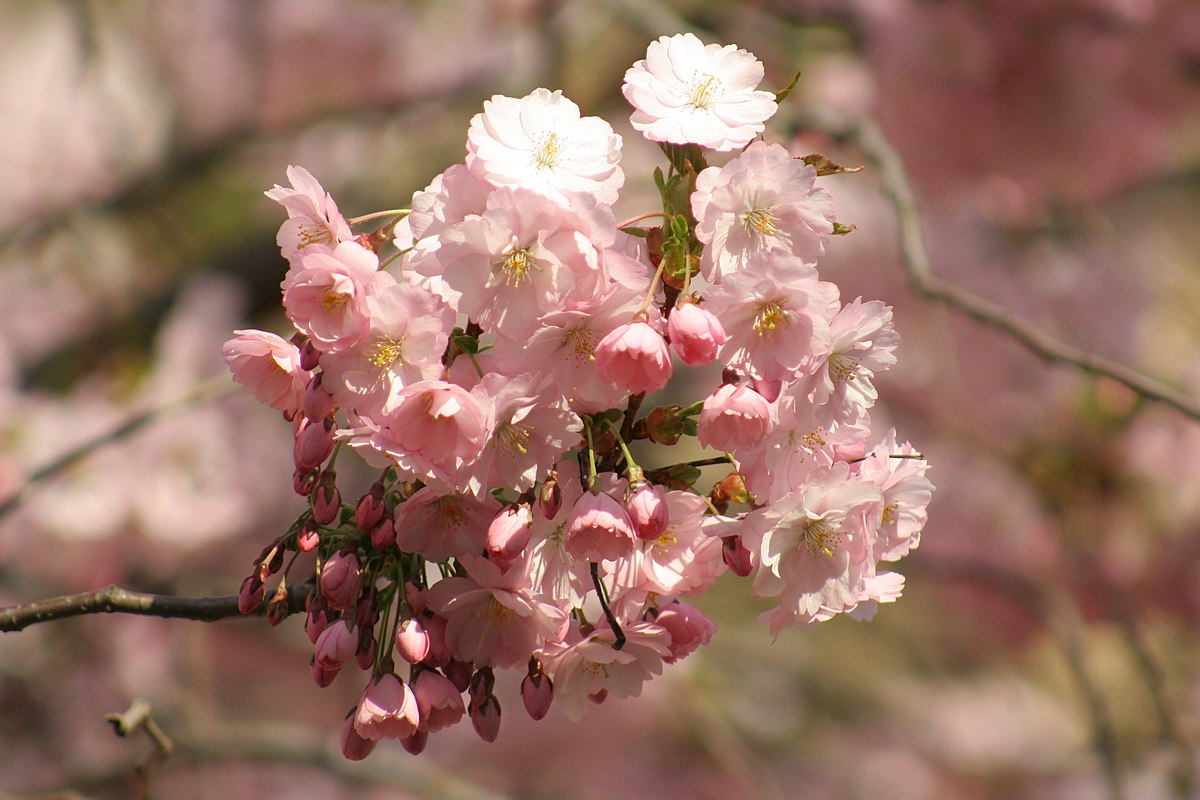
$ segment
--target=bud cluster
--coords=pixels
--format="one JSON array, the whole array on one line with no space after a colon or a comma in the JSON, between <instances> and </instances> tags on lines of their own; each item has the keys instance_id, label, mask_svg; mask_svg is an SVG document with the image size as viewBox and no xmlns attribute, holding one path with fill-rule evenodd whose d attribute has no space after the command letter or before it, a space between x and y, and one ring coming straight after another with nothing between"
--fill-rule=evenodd
<instances>
[{"instance_id":1,"label":"bud cluster","mask_svg":"<svg viewBox=\"0 0 1200 800\"><path fill-rule=\"evenodd\" d=\"M881 567L917 546L932 491L923 457L891 432L873 438L869 413L877 395L872 379L896 361L891 309L878 301L845 302L815 266L830 236L846 232L817 177L841 170L822 157L793 158L784 147L757 139L781 97L756 89L764 71L757 58L733 46L706 45L688 34L659 39L625 75L634 128L661 144L669 164L655 173L663 208L619 225L611 208L624 181L618 135L559 93L540 88L524 98L492 97L470 123L466 158L413 196L412 207L349 220L306 169L289 167L290 185L266 193L288 211L277 240L290 266L282 282L283 306L296 331L290 340L260 331L239 331L223 350L235 379L294 425L295 489L310 505L288 532L267 548L242 588L242 611L256 610L287 552L316 554L305 628L314 646L312 678L325 687L351 662L367 673L362 698L341 729L344 755L363 759L381 738L396 738L413 754L425 748L429 734L467 718L489 742L498 734L502 707L494 692L495 668L525 669L521 700L536 720L554 706L579 719L589 703L639 694L644 682L709 641L716 626L684 599L704 593L725 570L752 579L752 594L775 603L762 617L774 635L788 625L812 626L842 612L864 617L902 591L902 577ZM705 399L642 411L646 396L667 386L677 363L694 368L717 361L725 370ZM334 465L346 448L380 470L378 481L357 500L341 496ZM668 452L687 436L721 455L683 463ZM269 607L272 624L288 611L282 580ZM706 492L703 470L725 465ZM383 224L360 235L352 227L369 219ZM722 166L707 165L712 153L731 153Z\"/></svg>"}]
</instances>

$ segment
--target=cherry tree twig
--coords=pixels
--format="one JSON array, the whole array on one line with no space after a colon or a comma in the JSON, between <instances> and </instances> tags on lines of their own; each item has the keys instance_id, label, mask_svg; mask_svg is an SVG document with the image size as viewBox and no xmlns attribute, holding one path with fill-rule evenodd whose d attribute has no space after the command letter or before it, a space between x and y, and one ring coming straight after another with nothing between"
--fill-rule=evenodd
<instances>
[{"instance_id":1,"label":"cherry tree twig","mask_svg":"<svg viewBox=\"0 0 1200 800\"><path fill-rule=\"evenodd\" d=\"M237 595L192 598L129 591L115 585L110 585L97 591L61 596L19 605L0 608L0 632L16 632L35 624L90 614L117 613L210 622L243 615L239 612ZM304 609L306 596L312 588L311 581L288 587L288 612L296 612ZM264 601L252 614L259 615L265 613L266 605Z\"/></svg>"},{"instance_id":2,"label":"cherry tree twig","mask_svg":"<svg viewBox=\"0 0 1200 800\"><path fill-rule=\"evenodd\" d=\"M901 258L911 286L918 294L951 307L1006 334L1046 361L1072 366L1084 372L1116 381L1148 400L1166 405L1195 420L1200 421L1200 402L1161 382L1115 361L1060 341L1031 323L1013 316L1007 309L954 283L935 276L925 246L918 209L902 159L873 120L865 120L850 136L880 171L882 185L896 214Z\"/></svg>"}]
</instances>

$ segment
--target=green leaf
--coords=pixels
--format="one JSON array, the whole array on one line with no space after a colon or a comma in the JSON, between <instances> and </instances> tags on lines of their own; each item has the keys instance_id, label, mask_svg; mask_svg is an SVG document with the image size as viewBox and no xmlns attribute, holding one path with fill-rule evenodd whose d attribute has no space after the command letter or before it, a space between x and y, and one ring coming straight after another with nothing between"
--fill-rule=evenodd
<instances>
[{"instance_id":1,"label":"green leaf","mask_svg":"<svg viewBox=\"0 0 1200 800\"><path fill-rule=\"evenodd\" d=\"M832 233L839 236L848 234L857 229L856 225L852 224L847 226L835 221Z\"/></svg>"},{"instance_id":2,"label":"green leaf","mask_svg":"<svg viewBox=\"0 0 1200 800\"><path fill-rule=\"evenodd\" d=\"M863 166L848 168L834 162L822 154L818 153L813 153L800 158L803 163L813 166L816 170L818 176L824 176L845 173L855 173L864 170Z\"/></svg>"},{"instance_id":3,"label":"green leaf","mask_svg":"<svg viewBox=\"0 0 1200 800\"><path fill-rule=\"evenodd\" d=\"M785 99L793 92L796 87L801 74L800 70L797 70L790 84L783 89L775 93L775 99L777 103L781 103Z\"/></svg>"}]
</instances>

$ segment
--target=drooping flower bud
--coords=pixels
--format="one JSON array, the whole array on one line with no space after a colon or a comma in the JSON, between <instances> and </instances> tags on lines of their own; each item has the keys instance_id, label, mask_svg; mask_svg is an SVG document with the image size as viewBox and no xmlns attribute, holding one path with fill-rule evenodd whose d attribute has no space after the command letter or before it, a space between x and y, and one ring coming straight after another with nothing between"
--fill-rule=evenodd
<instances>
[{"instance_id":1,"label":"drooping flower bud","mask_svg":"<svg viewBox=\"0 0 1200 800\"><path fill-rule=\"evenodd\" d=\"M448 678L433 670L422 670L413 681L412 688L417 700L422 729L433 732L443 729L459 722L466 711L460 691L453 684Z\"/></svg>"},{"instance_id":2,"label":"drooping flower bud","mask_svg":"<svg viewBox=\"0 0 1200 800\"><path fill-rule=\"evenodd\" d=\"M424 751L427 745L429 737L429 731L424 729L419 729L410 736L401 738L400 741L402 747L411 755L418 755Z\"/></svg>"},{"instance_id":3,"label":"drooping flower bud","mask_svg":"<svg viewBox=\"0 0 1200 800\"><path fill-rule=\"evenodd\" d=\"M603 338L595 347L595 367L601 377L633 393L652 392L662 388L670 380L672 369L669 350L662 336L647 323L639 321L620 326Z\"/></svg>"},{"instance_id":4,"label":"drooping flower bud","mask_svg":"<svg viewBox=\"0 0 1200 800\"><path fill-rule=\"evenodd\" d=\"M297 536L297 548L302 552L310 552L318 546L320 537L318 525L316 520L310 517L303 524Z\"/></svg>"},{"instance_id":5,"label":"drooping flower bud","mask_svg":"<svg viewBox=\"0 0 1200 800\"><path fill-rule=\"evenodd\" d=\"M743 577L749 576L753 569L750 552L743 543L740 536L733 535L722 537L722 557L724 562L734 574Z\"/></svg>"},{"instance_id":6,"label":"drooping flower bud","mask_svg":"<svg viewBox=\"0 0 1200 800\"><path fill-rule=\"evenodd\" d=\"M395 542L395 532L393 519L389 516L381 519L371 530L370 538L372 546L375 550L383 551L392 546Z\"/></svg>"},{"instance_id":7,"label":"drooping flower bud","mask_svg":"<svg viewBox=\"0 0 1200 800\"><path fill-rule=\"evenodd\" d=\"M683 361L691 366L703 366L714 360L718 351L728 338L720 321L715 315L693 302L683 302L674 308L668 319L668 333L672 346Z\"/></svg>"},{"instance_id":8,"label":"drooping flower bud","mask_svg":"<svg viewBox=\"0 0 1200 800\"><path fill-rule=\"evenodd\" d=\"M278 626L290 612L288 601L288 592L286 587L282 582L276 589L268 603L267 610L267 620L269 625L273 627Z\"/></svg>"},{"instance_id":9,"label":"drooping flower bud","mask_svg":"<svg viewBox=\"0 0 1200 800\"><path fill-rule=\"evenodd\" d=\"M311 472L316 470L331 453L334 445L334 427L332 419L326 418L315 422L306 421L302 424L296 438L294 449L295 464L298 472Z\"/></svg>"},{"instance_id":10,"label":"drooping flower bud","mask_svg":"<svg viewBox=\"0 0 1200 800\"><path fill-rule=\"evenodd\" d=\"M312 343L311 340L305 339L299 346L300 367L305 370L313 370L318 367L321 353Z\"/></svg>"},{"instance_id":11,"label":"drooping flower bud","mask_svg":"<svg viewBox=\"0 0 1200 800\"><path fill-rule=\"evenodd\" d=\"M327 626L318 638L315 645L314 655L315 663L327 669L339 669L354 657L357 648L358 636L351 631L344 620L338 620Z\"/></svg>"},{"instance_id":12,"label":"drooping flower bud","mask_svg":"<svg viewBox=\"0 0 1200 800\"><path fill-rule=\"evenodd\" d=\"M334 668L328 668L318 663L315 658L310 660L310 674L314 682L318 688L327 688L334 680L340 672L340 667Z\"/></svg>"},{"instance_id":13,"label":"drooping flower bud","mask_svg":"<svg viewBox=\"0 0 1200 800\"><path fill-rule=\"evenodd\" d=\"M635 538L632 522L623 506L606 493L584 492L573 508L567 524L565 549L573 556L583 561L600 561L618 558L627 554L633 549Z\"/></svg>"},{"instance_id":14,"label":"drooping flower bud","mask_svg":"<svg viewBox=\"0 0 1200 800\"><path fill-rule=\"evenodd\" d=\"M367 493L360 498L355 511L355 522L360 530L369 531L381 520L386 508L384 497L385 490L382 482L376 482Z\"/></svg>"},{"instance_id":15,"label":"drooping flower bud","mask_svg":"<svg viewBox=\"0 0 1200 800\"><path fill-rule=\"evenodd\" d=\"M548 713L553 697L553 685L549 677L544 674L540 662L535 658L531 657L528 673L522 682L520 690L524 706L532 719L541 720Z\"/></svg>"},{"instance_id":16,"label":"drooping flower bud","mask_svg":"<svg viewBox=\"0 0 1200 800\"><path fill-rule=\"evenodd\" d=\"M740 447L756 445L764 439L772 428L772 417L770 404L758 393L746 386L727 384L719 388L705 400L698 422L697 440L704 446L724 451L731 451Z\"/></svg>"},{"instance_id":17,"label":"drooping flower bud","mask_svg":"<svg viewBox=\"0 0 1200 800\"><path fill-rule=\"evenodd\" d=\"M492 520L487 533L487 550L492 557L502 563L510 562L522 553L530 538L532 527L532 514L528 505L519 504L506 507Z\"/></svg>"},{"instance_id":18,"label":"drooping flower bud","mask_svg":"<svg viewBox=\"0 0 1200 800\"><path fill-rule=\"evenodd\" d=\"M302 411L305 417L313 422L323 420L332 413L335 405L333 395L322 386L324 372L319 372L314 374L307 384L303 397L302 406Z\"/></svg>"},{"instance_id":19,"label":"drooping flower bud","mask_svg":"<svg viewBox=\"0 0 1200 800\"><path fill-rule=\"evenodd\" d=\"M355 714L351 713L345 720L342 726L340 739L342 755L349 761L360 761L366 758L375 748L378 741L366 738L359 734L355 728Z\"/></svg>"},{"instance_id":20,"label":"drooping flower bud","mask_svg":"<svg viewBox=\"0 0 1200 800\"><path fill-rule=\"evenodd\" d=\"M360 569L360 564L355 551L343 550L336 553L322 565L319 580L319 587L330 608L337 610L342 610L353 606L357 592Z\"/></svg>"},{"instance_id":21,"label":"drooping flower bud","mask_svg":"<svg viewBox=\"0 0 1200 800\"><path fill-rule=\"evenodd\" d=\"M451 659L442 670L460 692L466 691L471 684L471 680L474 672L474 665L469 662L462 662L457 660Z\"/></svg>"},{"instance_id":22,"label":"drooping flower bud","mask_svg":"<svg viewBox=\"0 0 1200 800\"><path fill-rule=\"evenodd\" d=\"M395 641L397 653L408 662L415 664L424 661L430 653L430 638L420 621L414 617L407 617L400 622L396 632Z\"/></svg>"},{"instance_id":23,"label":"drooping flower bud","mask_svg":"<svg viewBox=\"0 0 1200 800\"><path fill-rule=\"evenodd\" d=\"M538 498L539 508L543 516L547 519L552 519L558 514L562 504L562 490L558 483L557 471L551 470L538 492Z\"/></svg>"},{"instance_id":24,"label":"drooping flower bud","mask_svg":"<svg viewBox=\"0 0 1200 800\"><path fill-rule=\"evenodd\" d=\"M251 575L244 580L240 588L238 604L239 612L243 614L252 614L262 602L264 595L264 586L262 580L256 575Z\"/></svg>"},{"instance_id":25,"label":"drooping flower bud","mask_svg":"<svg viewBox=\"0 0 1200 800\"><path fill-rule=\"evenodd\" d=\"M669 520L665 493L661 487L650 483L641 483L625 498L625 507L638 538L644 540L657 540L667 528Z\"/></svg>"},{"instance_id":26,"label":"drooping flower bud","mask_svg":"<svg viewBox=\"0 0 1200 800\"><path fill-rule=\"evenodd\" d=\"M499 733L501 718L501 707L495 696L491 694L481 705L471 704L469 711L473 726L478 735L486 742L494 742Z\"/></svg>"},{"instance_id":27,"label":"drooping flower bud","mask_svg":"<svg viewBox=\"0 0 1200 800\"><path fill-rule=\"evenodd\" d=\"M336 484L336 473L330 469L325 469L320 475L318 483L311 496L311 503L313 518L321 525L330 525L335 521L341 506L341 496Z\"/></svg>"},{"instance_id":28,"label":"drooping flower bud","mask_svg":"<svg viewBox=\"0 0 1200 800\"><path fill-rule=\"evenodd\" d=\"M310 495L317 483L319 478L319 471L315 469L302 471L298 469L293 473L293 487L294 491L297 495L304 496Z\"/></svg>"}]
</instances>

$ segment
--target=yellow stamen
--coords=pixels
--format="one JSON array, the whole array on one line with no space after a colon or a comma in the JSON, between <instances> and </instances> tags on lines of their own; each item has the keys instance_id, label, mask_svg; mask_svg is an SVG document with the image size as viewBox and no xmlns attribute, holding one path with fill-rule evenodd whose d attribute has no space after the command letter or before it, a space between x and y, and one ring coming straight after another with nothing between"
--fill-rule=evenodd
<instances>
[{"instance_id":1,"label":"yellow stamen","mask_svg":"<svg viewBox=\"0 0 1200 800\"><path fill-rule=\"evenodd\" d=\"M789 327L790 323L778 301L770 301L759 306L753 325L754 331L761 336L767 336L774 333L777 327Z\"/></svg>"},{"instance_id":2,"label":"yellow stamen","mask_svg":"<svg viewBox=\"0 0 1200 800\"><path fill-rule=\"evenodd\" d=\"M514 611L491 597L488 601L484 613L488 621L493 628L497 628L511 619L515 616Z\"/></svg>"},{"instance_id":3,"label":"yellow stamen","mask_svg":"<svg viewBox=\"0 0 1200 800\"><path fill-rule=\"evenodd\" d=\"M368 359L371 364L378 368L388 368L401 360L403 339L398 341L385 336L377 341L371 349Z\"/></svg>"},{"instance_id":4,"label":"yellow stamen","mask_svg":"<svg viewBox=\"0 0 1200 800\"><path fill-rule=\"evenodd\" d=\"M496 268L503 275L502 280L511 287L517 288L527 284L531 279L531 273L541 267L526 248L516 248L496 264Z\"/></svg>"},{"instance_id":5,"label":"yellow stamen","mask_svg":"<svg viewBox=\"0 0 1200 800\"><path fill-rule=\"evenodd\" d=\"M805 523L804 530L804 542L807 548L812 555L823 554L828 557L832 557L841 540L841 533L835 529L830 528L820 520L810 520Z\"/></svg>"},{"instance_id":6,"label":"yellow stamen","mask_svg":"<svg viewBox=\"0 0 1200 800\"><path fill-rule=\"evenodd\" d=\"M712 107L717 97L723 94L723 85L719 78L711 74L697 72L693 77L689 92L689 99L694 108L707 110Z\"/></svg>"},{"instance_id":7,"label":"yellow stamen","mask_svg":"<svg viewBox=\"0 0 1200 800\"><path fill-rule=\"evenodd\" d=\"M845 381L855 379L857 369L859 365L857 361L842 353L835 353L829 357L828 365L829 371L835 381Z\"/></svg>"},{"instance_id":8,"label":"yellow stamen","mask_svg":"<svg viewBox=\"0 0 1200 800\"><path fill-rule=\"evenodd\" d=\"M540 169L554 169L557 165L561 149L557 134L552 132L542 138L535 149L533 155L535 162Z\"/></svg>"},{"instance_id":9,"label":"yellow stamen","mask_svg":"<svg viewBox=\"0 0 1200 800\"><path fill-rule=\"evenodd\" d=\"M506 455L513 456L518 452L523 455L528 452L524 444L530 439L531 433L523 427L509 423L505 423L498 426L495 437L500 448Z\"/></svg>"},{"instance_id":10,"label":"yellow stamen","mask_svg":"<svg viewBox=\"0 0 1200 800\"><path fill-rule=\"evenodd\" d=\"M744 224L748 234L763 236L773 236L779 233L778 218L771 209L763 208L756 208L744 214Z\"/></svg>"},{"instance_id":11,"label":"yellow stamen","mask_svg":"<svg viewBox=\"0 0 1200 800\"><path fill-rule=\"evenodd\" d=\"M336 291L331 288L325 292L322 298L322 305L325 311L331 313L337 311L349 301L349 295Z\"/></svg>"},{"instance_id":12,"label":"yellow stamen","mask_svg":"<svg viewBox=\"0 0 1200 800\"><path fill-rule=\"evenodd\" d=\"M895 524L897 520L897 516L899 509L899 503L891 503L884 508L882 514L882 524L886 526Z\"/></svg>"}]
</instances>

